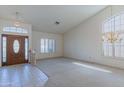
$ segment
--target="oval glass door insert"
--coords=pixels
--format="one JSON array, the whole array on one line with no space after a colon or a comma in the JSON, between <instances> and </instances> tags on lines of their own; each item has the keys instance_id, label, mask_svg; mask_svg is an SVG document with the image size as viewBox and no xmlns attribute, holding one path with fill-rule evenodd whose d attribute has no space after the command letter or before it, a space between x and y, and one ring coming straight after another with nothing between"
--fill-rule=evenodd
<instances>
[{"instance_id":1,"label":"oval glass door insert","mask_svg":"<svg viewBox=\"0 0 124 93\"><path fill-rule=\"evenodd\" d=\"M13 49L14 53L18 53L19 52L20 44L19 46L19 41L18 40L14 40L13 45Z\"/></svg>"}]
</instances>

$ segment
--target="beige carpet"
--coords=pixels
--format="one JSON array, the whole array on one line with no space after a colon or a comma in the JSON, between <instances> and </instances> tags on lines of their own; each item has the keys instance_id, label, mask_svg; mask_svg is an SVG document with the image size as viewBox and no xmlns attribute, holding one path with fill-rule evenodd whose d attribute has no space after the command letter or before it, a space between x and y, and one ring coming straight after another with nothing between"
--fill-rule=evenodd
<instances>
[{"instance_id":1,"label":"beige carpet","mask_svg":"<svg viewBox=\"0 0 124 93\"><path fill-rule=\"evenodd\" d=\"M37 66L45 73L47 74L49 78L47 82L44 86L53 87L86 87L107 87L107 86L111 87L115 86L119 87L120 86L124 86L124 70L117 69L103 66L99 65L92 64L84 62L80 62L75 60L63 58L55 58L57 59L42 60L37 62Z\"/></svg>"}]
</instances>

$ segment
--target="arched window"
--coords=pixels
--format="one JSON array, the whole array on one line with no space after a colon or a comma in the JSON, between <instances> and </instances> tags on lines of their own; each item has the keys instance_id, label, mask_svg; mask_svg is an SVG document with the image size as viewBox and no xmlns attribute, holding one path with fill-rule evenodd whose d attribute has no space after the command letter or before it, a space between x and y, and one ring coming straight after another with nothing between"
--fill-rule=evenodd
<instances>
[{"instance_id":1,"label":"arched window","mask_svg":"<svg viewBox=\"0 0 124 93\"><path fill-rule=\"evenodd\" d=\"M123 57L124 59L124 13L120 13L118 14L113 16L107 19L103 22L103 30L102 35L103 33L102 37L103 41L103 52L104 56L117 57L121 58Z\"/></svg>"},{"instance_id":2,"label":"arched window","mask_svg":"<svg viewBox=\"0 0 124 93\"><path fill-rule=\"evenodd\" d=\"M4 27L3 30L4 32L8 32L19 33L27 33L29 32L25 29L20 27Z\"/></svg>"}]
</instances>

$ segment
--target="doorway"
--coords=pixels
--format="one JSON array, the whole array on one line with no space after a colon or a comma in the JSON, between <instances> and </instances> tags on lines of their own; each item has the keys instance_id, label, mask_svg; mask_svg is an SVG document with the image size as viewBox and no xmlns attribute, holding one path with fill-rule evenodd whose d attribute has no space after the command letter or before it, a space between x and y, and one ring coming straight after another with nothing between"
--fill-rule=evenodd
<instances>
[{"instance_id":1,"label":"doorway","mask_svg":"<svg viewBox=\"0 0 124 93\"><path fill-rule=\"evenodd\" d=\"M29 45L28 40L28 36L13 35L11 35L3 34L2 37L2 63L3 67L5 65L12 65L24 63L28 63L28 49Z\"/></svg>"}]
</instances>

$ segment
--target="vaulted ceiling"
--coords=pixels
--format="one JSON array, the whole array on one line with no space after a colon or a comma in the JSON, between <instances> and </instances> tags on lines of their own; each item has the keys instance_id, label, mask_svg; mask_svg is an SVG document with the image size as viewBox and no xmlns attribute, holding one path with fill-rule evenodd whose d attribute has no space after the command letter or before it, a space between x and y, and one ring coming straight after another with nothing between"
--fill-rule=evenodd
<instances>
[{"instance_id":1,"label":"vaulted ceiling","mask_svg":"<svg viewBox=\"0 0 124 93\"><path fill-rule=\"evenodd\" d=\"M0 9L0 17L5 19L9 19L11 20L15 19L15 12L19 12L19 16L23 19L20 19L26 22L31 24L32 26L33 31L51 32L54 33L63 33L68 30L79 24L85 20L92 16L106 7L107 6L89 5L39 5L39 6L34 5L30 5L12 6L14 5L8 6L2 6L1 4ZM55 24L56 20L57 21L61 23L59 25Z\"/></svg>"}]
</instances>

